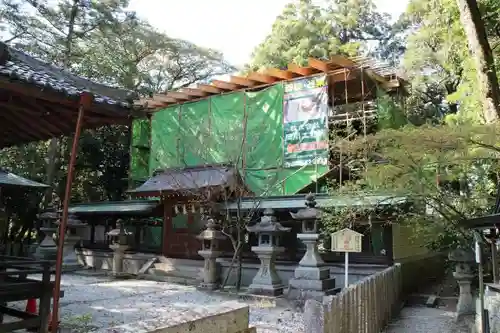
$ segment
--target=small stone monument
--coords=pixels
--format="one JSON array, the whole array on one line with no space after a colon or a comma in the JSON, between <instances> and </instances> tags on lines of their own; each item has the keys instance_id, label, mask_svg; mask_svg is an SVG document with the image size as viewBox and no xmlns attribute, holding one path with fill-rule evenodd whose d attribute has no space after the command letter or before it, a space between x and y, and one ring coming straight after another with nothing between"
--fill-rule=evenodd
<instances>
[{"instance_id":1,"label":"small stone monument","mask_svg":"<svg viewBox=\"0 0 500 333\"><path fill-rule=\"evenodd\" d=\"M54 239L55 232L58 230L55 224L56 220L59 218L59 214L53 209L49 209L39 214L38 218L42 225L39 230L42 232L44 237L37 248L34 254L34 258L41 260L56 260L58 247Z\"/></svg>"},{"instance_id":2,"label":"small stone monument","mask_svg":"<svg viewBox=\"0 0 500 333\"><path fill-rule=\"evenodd\" d=\"M74 250L76 245L81 241L80 231L84 228L86 228L87 224L83 223L73 215L69 214L66 227L66 233L64 238L63 259L63 266L70 267L79 267L79 266L76 254ZM60 226L60 219L55 223Z\"/></svg>"},{"instance_id":3,"label":"small stone monument","mask_svg":"<svg viewBox=\"0 0 500 333\"><path fill-rule=\"evenodd\" d=\"M320 212L316 207L315 197L311 194L306 195L306 208L300 210L296 213L291 213L292 218L302 222L302 233L297 234L297 238L301 240L306 246L306 252L294 272L294 276L289 282L289 288L288 297L294 299L311 298L321 300L323 296L334 294L339 290L335 288L335 279L330 277L330 271L322 259L318 251L317 244L319 239L318 226L320 216Z\"/></svg>"},{"instance_id":4,"label":"small stone monument","mask_svg":"<svg viewBox=\"0 0 500 333\"><path fill-rule=\"evenodd\" d=\"M457 249L449 253L449 260L455 263L455 270L452 274L457 281L459 286L459 297L456 312L457 317L473 314L476 312L474 299L471 290L471 284L474 277L472 270L472 265L474 262L474 254L470 251L461 249Z\"/></svg>"},{"instance_id":5,"label":"small stone monument","mask_svg":"<svg viewBox=\"0 0 500 333\"><path fill-rule=\"evenodd\" d=\"M123 220L117 220L117 228L110 231L106 234L111 238L112 243L111 243L110 247L113 251L112 274L116 277L120 277L123 273L123 263L125 251L130 248L129 243L129 236L133 234L126 230L122 221Z\"/></svg>"},{"instance_id":6,"label":"small stone monument","mask_svg":"<svg viewBox=\"0 0 500 333\"><path fill-rule=\"evenodd\" d=\"M204 258L203 282L198 286L203 289L214 290L219 287L219 277L216 260L222 253L219 246L221 241L226 238L218 228L218 226L212 218L205 218L206 229L200 233L197 237L202 243L202 249L197 253Z\"/></svg>"},{"instance_id":7,"label":"small stone monument","mask_svg":"<svg viewBox=\"0 0 500 333\"><path fill-rule=\"evenodd\" d=\"M275 258L277 253L284 252L285 248L281 246L280 237L281 233L290 231L291 228L283 227L277 220L272 209L266 209L260 221L254 225L246 227L248 231L257 235L258 239L258 245L251 248L254 253L256 253L261 262L260 267L249 288L249 293L275 296L282 295L284 287L275 269Z\"/></svg>"}]
</instances>

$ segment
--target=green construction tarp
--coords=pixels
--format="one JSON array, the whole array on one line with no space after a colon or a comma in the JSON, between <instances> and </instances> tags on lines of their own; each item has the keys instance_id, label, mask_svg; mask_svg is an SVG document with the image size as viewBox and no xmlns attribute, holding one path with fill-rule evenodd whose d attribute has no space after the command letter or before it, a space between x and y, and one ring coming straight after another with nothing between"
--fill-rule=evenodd
<instances>
[{"instance_id":1,"label":"green construction tarp","mask_svg":"<svg viewBox=\"0 0 500 333\"><path fill-rule=\"evenodd\" d=\"M246 120L246 143L245 141L246 155L245 164L248 169L258 169L281 168L283 164L283 85L279 84L258 92L251 92L247 93L246 104L247 122Z\"/></svg>"},{"instance_id":2,"label":"green construction tarp","mask_svg":"<svg viewBox=\"0 0 500 333\"><path fill-rule=\"evenodd\" d=\"M149 119L135 119L132 124L132 138L130 156L130 178L133 180L144 180L148 178L149 174L150 143L150 135L151 131Z\"/></svg>"},{"instance_id":3,"label":"green construction tarp","mask_svg":"<svg viewBox=\"0 0 500 333\"><path fill-rule=\"evenodd\" d=\"M284 167L284 84L277 84L259 91L247 92L237 92L214 96L200 101L169 107L155 113L152 118L148 139L150 143L148 172L150 177L155 171L167 168L226 163L237 166L247 185L256 195L273 195L292 194L306 186L327 171L327 165ZM147 154L142 155L136 150L132 150L132 155L140 155L143 160ZM142 168L140 172L132 172L143 177L146 169ZM137 167L137 163L132 163L132 168ZM140 156L132 156L133 161Z\"/></svg>"},{"instance_id":4,"label":"green construction tarp","mask_svg":"<svg viewBox=\"0 0 500 333\"><path fill-rule=\"evenodd\" d=\"M246 96L243 92L236 92L231 94L215 96L210 99L210 107L211 131L212 135L209 149L210 163L230 163L242 167L243 151L243 147L245 135L245 109L244 105Z\"/></svg>"},{"instance_id":5,"label":"green construction tarp","mask_svg":"<svg viewBox=\"0 0 500 333\"><path fill-rule=\"evenodd\" d=\"M149 171L150 177L156 170L160 170L169 167L176 167L180 166L179 151L180 132L179 115L179 106L171 107L157 112L152 116L151 125L151 147L149 167Z\"/></svg>"}]
</instances>

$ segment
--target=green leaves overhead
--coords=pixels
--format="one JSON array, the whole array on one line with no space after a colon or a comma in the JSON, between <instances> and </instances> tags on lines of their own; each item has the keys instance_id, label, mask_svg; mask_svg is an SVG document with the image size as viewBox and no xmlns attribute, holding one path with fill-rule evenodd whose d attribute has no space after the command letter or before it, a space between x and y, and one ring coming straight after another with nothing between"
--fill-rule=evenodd
<instances>
[{"instance_id":1,"label":"green leaves overhead","mask_svg":"<svg viewBox=\"0 0 500 333\"><path fill-rule=\"evenodd\" d=\"M391 38L392 32L387 15L378 13L372 0L332 0L323 2L322 6L318 6L316 1L308 0L299 0L288 4L274 23L271 32L261 44L255 48L252 59L247 69L255 70L266 67L285 67L289 63L305 64L308 57L327 58L333 54L341 54L354 55L359 53L362 48L366 48L369 41L385 41Z\"/></svg>"}]
</instances>

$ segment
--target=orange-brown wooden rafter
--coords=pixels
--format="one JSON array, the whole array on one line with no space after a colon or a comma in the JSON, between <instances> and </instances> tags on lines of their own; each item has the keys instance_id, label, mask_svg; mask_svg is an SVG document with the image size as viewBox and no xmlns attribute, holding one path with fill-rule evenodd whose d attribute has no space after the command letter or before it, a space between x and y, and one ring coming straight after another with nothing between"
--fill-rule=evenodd
<instances>
[{"instance_id":1,"label":"orange-brown wooden rafter","mask_svg":"<svg viewBox=\"0 0 500 333\"><path fill-rule=\"evenodd\" d=\"M334 82L349 81L359 77L359 71L358 64L354 61L348 58L341 56L332 56L331 61L325 61L314 58L308 58L308 67L304 67L294 64L288 64L287 69L268 68L260 72L252 72L245 76L234 75L230 76L228 81L218 80L214 80L209 84L198 84L194 87L190 88L182 88L175 92L169 92L165 94L156 94L151 98L141 99L138 104L144 105L147 101L147 107L151 110L175 104L180 104L190 101L195 101L212 95L242 90L264 87L282 81L292 80L296 78L305 77L322 73L328 74L330 82ZM390 83L388 79L370 70L365 69L369 77L384 84L384 82ZM392 88L395 83L391 82L393 84L387 84L387 88Z\"/></svg>"}]
</instances>

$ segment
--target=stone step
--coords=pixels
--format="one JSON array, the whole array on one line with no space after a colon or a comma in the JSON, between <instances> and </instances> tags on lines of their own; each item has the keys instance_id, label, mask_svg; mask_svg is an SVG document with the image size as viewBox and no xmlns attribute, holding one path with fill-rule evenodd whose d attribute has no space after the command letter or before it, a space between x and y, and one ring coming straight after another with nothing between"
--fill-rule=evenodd
<instances>
[{"instance_id":1,"label":"stone step","mask_svg":"<svg viewBox=\"0 0 500 333\"><path fill-rule=\"evenodd\" d=\"M179 276L171 275L160 270L156 270L154 267L149 270L150 274L138 274L138 278L147 280L151 280L155 281L172 283L186 285L193 285L195 286L199 284L199 280L192 278Z\"/></svg>"},{"instance_id":2,"label":"stone step","mask_svg":"<svg viewBox=\"0 0 500 333\"><path fill-rule=\"evenodd\" d=\"M154 264L153 268L150 268L150 271L154 271L158 274L187 278L197 279L201 279L203 275L203 266L179 265L173 265L169 263L164 263L160 262Z\"/></svg>"}]
</instances>

